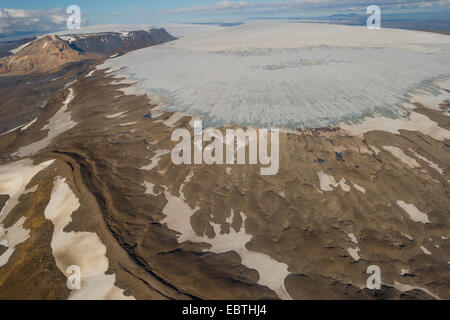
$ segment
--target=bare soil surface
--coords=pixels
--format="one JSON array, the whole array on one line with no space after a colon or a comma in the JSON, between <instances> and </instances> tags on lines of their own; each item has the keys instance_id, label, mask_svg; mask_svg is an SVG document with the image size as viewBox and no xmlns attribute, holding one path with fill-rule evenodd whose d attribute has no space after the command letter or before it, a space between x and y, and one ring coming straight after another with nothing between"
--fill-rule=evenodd
<instances>
[{"instance_id":1,"label":"bare soil surface","mask_svg":"<svg viewBox=\"0 0 450 320\"><path fill-rule=\"evenodd\" d=\"M450 299L450 223L450 140L438 141L418 131L401 130L399 135L377 130L369 132L362 138L352 136L340 129L288 132L280 132L280 170L276 176L260 176L260 165L173 165L169 154L163 155L153 170L141 170L159 150L171 150L176 143L171 141L171 134L175 129L184 127L190 130L191 117L181 117L173 127L163 124L174 114L164 113L158 117L148 117L157 106L146 96L124 95L120 90L130 85L119 84L112 74L100 70L85 78L91 70L84 65L71 68L54 87L43 81L37 88L48 101L45 108L29 116L33 109L30 102L22 104L28 107L16 115L11 108L39 95L17 78L4 79L12 91L16 80L24 95L12 94L6 100L2 97L2 107L11 106L0 115L2 126L9 130L10 121L39 119L26 130L16 130L0 137L1 166L19 159L11 155L17 150L46 136L44 125L60 108L71 88L76 96L67 108L76 126L54 138L50 145L33 156L35 163L55 159L54 163L34 177L28 187L38 186L36 191L22 195L19 203L1 222L5 228L12 225L21 217L27 217L23 227L30 230L30 238L18 246L6 265L0 267L0 299L66 299L70 293L66 286L66 278L56 265L51 248L53 225L42 215L49 200L55 176L63 176L80 202L80 208L72 214L72 221L65 231L96 233L107 248L108 272L116 274L116 285L137 299L279 299L274 289L261 284L259 271L242 264L244 252L256 252L288 266L289 275L281 281L290 297L296 299ZM165 224L169 195L183 200L194 212L189 219L194 235L205 240L179 242L180 233ZM251 237L240 249L214 254L213 240L232 233L244 232ZM380 266L383 285L379 291L366 288L367 268L370 264ZM427 116L446 130L450 130L449 118L438 111L419 106L416 111ZM399 205L398 200L413 205L428 216L430 223L417 222ZM395 146L421 165L413 168L382 147ZM321 185L319 172L341 184ZM416 156L414 151L444 170L442 174ZM71 82L74 77L79 79L65 89L61 84ZM153 185L151 192L146 191L145 182ZM282 277L274 269L273 278ZM397 284L410 285L407 290ZM427 255L421 247L432 253ZM119 117L107 117L121 113Z\"/></svg>"}]
</instances>

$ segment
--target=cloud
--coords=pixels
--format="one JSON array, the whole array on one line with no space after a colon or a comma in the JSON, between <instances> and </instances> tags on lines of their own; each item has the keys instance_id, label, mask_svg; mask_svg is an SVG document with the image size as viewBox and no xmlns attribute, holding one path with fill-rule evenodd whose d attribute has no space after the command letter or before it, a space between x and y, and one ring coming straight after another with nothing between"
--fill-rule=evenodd
<instances>
[{"instance_id":1,"label":"cloud","mask_svg":"<svg viewBox=\"0 0 450 320\"><path fill-rule=\"evenodd\" d=\"M6 35L19 32L37 32L58 30L66 27L66 20L69 15L66 13L65 9L59 8L55 8L50 10L44 10L40 9L36 10L8 9L0 9L0 34L4 34Z\"/></svg>"},{"instance_id":2,"label":"cloud","mask_svg":"<svg viewBox=\"0 0 450 320\"><path fill-rule=\"evenodd\" d=\"M195 12L214 12L219 11L236 10L255 7L258 4L251 3L244 1L222 1L209 5L198 6L187 8L181 8L172 10L170 11L174 13Z\"/></svg>"},{"instance_id":3,"label":"cloud","mask_svg":"<svg viewBox=\"0 0 450 320\"><path fill-rule=\"evenodd\" d=\"M291 12L307 10L346 10L353 9L362 10L373 3L373 0L295 0L271 2L230 1L226 0L207 5L175 9L170 11L172 13L214 13L249 12ZM385 9L414 8L419 8L437 6L450 6L450 0L378 0L376 4Z\"/></svg>"}]
</instances>

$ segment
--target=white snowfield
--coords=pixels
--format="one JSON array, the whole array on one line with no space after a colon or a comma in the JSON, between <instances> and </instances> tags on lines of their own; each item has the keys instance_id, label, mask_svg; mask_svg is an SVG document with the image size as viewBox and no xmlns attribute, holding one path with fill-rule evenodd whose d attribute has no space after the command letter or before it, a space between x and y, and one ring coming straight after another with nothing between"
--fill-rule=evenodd
<instances>
[{"instance_id":1,"label":"white snowfield","mask_svg":"<svg viewBox=\"0 0 450 320\"><path fill-rule=\"evenodd\" d=\"M450 37L438 34L392 29L369 30L365 27L303 23L278 21L274 22L254 22L191 35L172 42L135 51L106 62L101 68L122 68L118 73L138 82L138 89L152 98L159 98L167 111L178 111L202 116L208 126L236 124L258 127L321 127L337 124L345 121L350 123L375 114L380 114L395 118L404 116L407 109L412 109L410 91L426 85L426 91L432 96L433 79L444 78L450 75Z\"/></svg>"}]
</instances>

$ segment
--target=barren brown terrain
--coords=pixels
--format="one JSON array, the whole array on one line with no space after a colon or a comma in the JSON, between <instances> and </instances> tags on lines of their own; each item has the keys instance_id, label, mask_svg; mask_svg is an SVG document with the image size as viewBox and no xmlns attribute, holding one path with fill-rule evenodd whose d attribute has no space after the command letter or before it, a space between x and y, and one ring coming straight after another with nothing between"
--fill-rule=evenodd
<instances>
[{"instance_id":1,"label":"barren brown terrain","mask_svg":"<svg viewBox=\"0 0 450 320\"><path fill-rule=\"evenodd\" d=\"M89 53L84 53L74 50L65 42L56 36L47 35L38 39L27 45L15 55L4 57L0 59L0 75L5 74L9 76L16 75L21 75L35 73L49 73L57 71L64 65L84 60L98 60L100 56Z\"/></svg>"},{"instance_id":2,"label":"barren brown terrain","mask_svg":"<svg viewBox=\"0 0 450 320\"><path fill-rule=\"evenodd\" d=\"M0 215L0 224L5 231L24 219L23 228L29 231L29 238L17 245L6 264L0 266L0 299L66 299L72 294L66 285L66 275L59 265L75 263L78 256L69 248L55 258L52 252L52 240L56 229L45 213L58 179L63 178L80 203L63 232L72 234L95 233L106 248L107 275L115 275L115 286L124 290L124 296L144 299L450 299L450 246L449 242L450 184L450 140L436 139L416 130L400 130L398 134L377 130L358 136L339 128L280 132L280 170L276 176L260 176L258 165L174 165L168 153L154 157L177 144L170 139L172 131L183 126L190 130L191 117L180 117L175 125L169 125L174 114L169 112L156 116L156 105L146 95L125 95L121 90L132 85L119 83L113 74L84 65L73 67L60 84L69 83L50 96L45 109L39 111L37 120L24 130L18 129L0 136L0 169L27 158L32 159L33 166L55 160L31 178L17 202L7 215ZM43 129L67 102L66 114L74 125L50 139L43 148L27 156L20 150L49 136L52 129ZM450 120L442 111L428 109L418 103L416 112L436 122L442 129L450 130ZM366 268L371 265L379 265L383 284L380 290L368 290ZM0 174L0 205L12 199L3 191L10 181ZM428 219L421 221L402 207L402 203L412 205ZM274 267L269 273L254 265L256 261L270 261ZM416 163L408 163L395 155L396 147ZM189 235L175 228L188 222ZM50 70L52 63L41 65L39 71ZM57 61L73 61L77 58L70 55ZM23 70L34 70L28 61ZM72 83L69 74L75 74L76 81ZM0 245L0 256L7 250ZM450 103L443 101L442 110Z\"/></svg>"}]
</instances>

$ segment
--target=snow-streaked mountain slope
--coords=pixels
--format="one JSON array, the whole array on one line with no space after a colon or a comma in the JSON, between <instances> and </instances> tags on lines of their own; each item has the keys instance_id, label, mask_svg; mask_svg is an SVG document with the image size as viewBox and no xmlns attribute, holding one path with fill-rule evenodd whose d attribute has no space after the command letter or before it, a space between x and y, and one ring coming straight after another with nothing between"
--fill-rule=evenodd
<instances>
[{"instance_id":1,"label":"snow-streaked mountain slope","mask_svg":"<svg viewBox=\"0 0 450 320\"><path fill-rule=\"evenodd\" d=\"M153 24L119 24L99 25L84 27L80 29L70 29L53 33L58 36L79 35L84 35L104 33L121 33L125 35L130 32L143 30L146 31L156 28L164 28L173 36L179 38L208 31L223 29L224 27L217 25L195 24L173 23L167 23L163 25Z\"/></svg>"},{"instance_id":2,"label":"snow-streaked mountain slope","mask_svg":"<svg viewBox=\"0 0 450 320\"><path fill-rule=\"evenodd\" d=\"M200 33L158 46L136 51L119 58L107 61L102 67L125 68L120 72L139 82L139 89L163 101L167 110L175 110L202 115L209 125L218 125L236 123L241 125L295 127L306 126L321 127L347 120L353 120L378 112L391 116L401 116L405 114L402 104L406 99L408 91L424 84L431 79L450 75L450 36L393 29L369 30L363 27L287 22L255 22L238 26Z\"/></svg>"},{"instance_id":3,"label":"snow-streaked mountain slope","mask_svg":"<svg viewBox=\"0 0 450 320\"><path fill-rule=\"evenodd\" d=\"M5 75L9 76L16 75L21 75L35 73L39 73L54 72L58 70L63 66L69 63L85 60L94 60L99 59L99 56L89 53L76 51L65 42L56 36L43 36L27 45L16 54L0 59L0 75Z\"/></svg>"}]
</instances>

